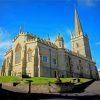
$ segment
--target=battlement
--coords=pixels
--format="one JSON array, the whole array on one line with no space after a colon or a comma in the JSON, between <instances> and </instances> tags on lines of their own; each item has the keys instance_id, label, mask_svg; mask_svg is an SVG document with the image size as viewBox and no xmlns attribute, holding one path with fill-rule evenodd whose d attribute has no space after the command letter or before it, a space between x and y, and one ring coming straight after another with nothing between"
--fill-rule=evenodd
<instances>
[{"instance_id":1,"label":"battlement","mask_svg":"<svg viewBox=\"0 0 100 100\"><path fill-rule=\"evenodd\" d=\"M39 38L41 37L33 36L33 38L28 40L26 43L35 42L39 42L51 47L56 48L58 47L53 43L52 42L45 39Z\"/></svg>"},{"instance_id":2,"label":"battlement","mask_svg":"<svg viewBox=\"0 0 100 100\"><path fill-rule=\"evenodd\" d=\"M75 34L71 34L71 39L72 39L83 36L86 38L88 38L88 35L86 34L81 34L83 33L76 35Z\"/></svg>"},{"instance_id":3,"label":"battlement","mask_svg":"<svg viewBox=\"0 0 100 100\"><path fill-rule=\"evenodd\" d=\"M89 61L95 63L97 62L94 60L90 60L92 59L87 58L84 56L73 51L65 48L65 52L67 52L68 53L76 56Z\"/></svg>"},{"instance_id":4,"label":"battlement","mask_svg":"<svg viewBox=\"0 0 100 100\"><path fill-rule=\"evenodd\" d=\"M13 43L19 36L28 36L33 37L33 35L31 33L27 32L21 32L13 39Z\"/></svg>"}]
</instances>

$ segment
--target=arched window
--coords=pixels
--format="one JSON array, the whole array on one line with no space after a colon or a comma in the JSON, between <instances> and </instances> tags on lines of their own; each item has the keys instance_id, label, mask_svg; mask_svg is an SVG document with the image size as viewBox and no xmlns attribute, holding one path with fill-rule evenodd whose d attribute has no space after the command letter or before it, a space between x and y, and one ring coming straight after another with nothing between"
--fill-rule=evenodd
<instances>
[{"instance_id":1,"label":"arched window","mask_svg":"<svg viewBox=\"0 0 100 100\"><path fill-rule=\"evenodd\" d=\"M28 52L28 62L31 62L32 60L32 51L29 47Z\"/></svg>"},{"instance_id":2,"label":"arched window","mask_svg":"<svg viewBox=\"0 0 100 100\"><path fill-rule=\"evenodd\" d=\"M77 49L79 46L79 44L77 42L76 45Z\"/></svg>"},{"instance_id":3,"label":"arched window","mask_svg":"<svg viewBox=\"0 0 100 100\"><path fill-rule=\"evenodd\" d=\"M21 62L21 48L20 44L17 44L15 51L15 64L17 64Z\"/></svg>"}]
</instances>

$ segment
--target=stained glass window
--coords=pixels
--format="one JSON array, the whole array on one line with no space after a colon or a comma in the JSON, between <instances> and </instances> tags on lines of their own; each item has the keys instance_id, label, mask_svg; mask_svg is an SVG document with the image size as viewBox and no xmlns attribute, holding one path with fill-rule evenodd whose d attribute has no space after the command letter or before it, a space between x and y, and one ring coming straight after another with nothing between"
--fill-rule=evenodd
<instances>
[{"instance_id":1,"label":"stained glass window","mask_svg":"<svg viewBox=\"0 0 100 100\"><path fill-rule=\"evenodd\" d=\"M19 43L16 47L15 52L15 64L17 64L21 62L21 47Z\"/></svg>"},{"instance_id":2,"label":"stained glass window","mask_svg":"<svg viewBox=\"0 0 100 100\"><path fill-rule=\"evenodd\" d=\"M28 52L28 62L31 62L32 60L32 51L29 47Z\"/></svg>"}]
</instances>

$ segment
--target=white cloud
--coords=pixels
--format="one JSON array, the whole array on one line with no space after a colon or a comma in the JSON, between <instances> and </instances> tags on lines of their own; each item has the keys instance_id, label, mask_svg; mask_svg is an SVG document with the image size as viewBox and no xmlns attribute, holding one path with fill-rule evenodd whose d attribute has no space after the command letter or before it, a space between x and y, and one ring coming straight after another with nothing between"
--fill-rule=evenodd
<instances>
[{"instance_id":1,"label":"white cloud","mask_svg":"<svg viewBox=\"0 0 100 100\"><path fill-rule=\"evenodd\" d=\"M100 71L100 68L97 70Z\"/></svg>"},{"instance_id":2,"label":"white cloud","mask_svg":"<svg viewBox=\"0 0 100 100\"><path fill-rule=\"evenodd\" d=\"M68 49L71 49L71 45L70 36L73 31L72 29L67 27L66 30L67 31L63 34L64 40L64 47Z\"/></svg>"},{"instance_id":3,"label":"white cloud","mask_svg":"<svg viewBox=\"0 0 100 100\"><path fill-rule=\"evenodd\" d=\"M70 36L71 31L72 32L70 28L67 28L67 32Z\"/></svg>"},{"instance_id":4,"label":"white cloud","mask_svg":"<svg viewBox=\"0 0 100 100\"><path fill-rule=\"evenodd\" d=\"M7 50L10 46L11 48L11 42L9 41L5 41L0 43L0 48L5 48L3 49L7 48Z\"/></svg>"},{"instance_id":5,"label":"white cloud","mask_svg":"<svg viewBox=\"0 0 100 100\"><path fill-rule=\"evenodd\" d=\"M100 0L77 0L78 5L84 6L87 7L85 6L90 7L96 6L99 2L100 4Z\"/></svg>"},{"instance_id":6,"label":"white cloud","mask_svg":"<svg viewBox=\"0 0 100 100\"><path fill-rule=\"evenodd\" d=\"M100 45L100 42L97 42L96 45Z\"/></svg>"},{"instance_id":7,"label":"white cloud","mask_svg":"<svg viewBox=\"0 0 100 100\"><path fill-rule=\"evenodd\" d=\"M10 49L12 44L11 40L11 36L10 36L9 32L7 32L4 28L0 27L0 59L2 59L3 60L5 53Z\"/></svg>"},{"instance_id":8,"label":"white cloud","mask_svg":"<svg viewBox=\"0 0 100 100\"><path fill-rule=\"evenodd\" d=\"M2 60L4 59L5 52L7 51L4 50L0 50L0 60ZM2 62L3 61L1 61L1 62Z\"/></svg>"},{"instance_id":9,"label":"white cloud","mask_svg":"<svg viewBox=\"0 0 100 100\"><path fill-rule=\"evenodd\" d=\"M72 32L71 28L67 27L61 34L61 36L66 37L70 36L70 35Z\"/></svg>"},{"instance_id":10,"label":"white cloud","mask_svg":"<svg viewBox=\"0 0 100 100\"><path fill-rule=\"evenodd\" d=\"M70 49L71 51L71 42L69 41L70 42L66 42L64 46L66 49Z\"/></svg>"}]
</instances>

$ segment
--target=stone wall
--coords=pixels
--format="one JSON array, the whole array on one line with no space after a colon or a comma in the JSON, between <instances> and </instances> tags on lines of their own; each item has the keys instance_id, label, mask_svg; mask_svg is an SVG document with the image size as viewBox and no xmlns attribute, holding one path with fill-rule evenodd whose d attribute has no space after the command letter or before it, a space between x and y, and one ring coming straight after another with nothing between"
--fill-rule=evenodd
<instances>
[{"instance_id":1,"label":"stone wall","mask_svg":"<svg viewBox=\"0 0 100 100\"><path fill-rule=\"evenodd\" d=\"M68 91L72 91L72 90L74 87L74 85L70 84L71 85L61 84L57 84L52 83L48 84L31 84L31 88L30 86L31 90L31 93L48 93L55 92L53 93ZM2 83L2 88L8 90L16 92L28 93L29 91L29 84L16 84L14 87L13 83Z\"/></svg>"},{"instance_id":2,"label":"stone wall","mask_svg":"<svg viewBox=\"0 0 100 100\"><path fill-rule=\"evenodd\" d=\"M8 90L18 92L28 93L29 89L29 84L18 84L15 86L13 86L13 83L2 83L2 88ZM31 93L49 93L49 88L48 84L35 84L31 85Z\"/></svg>"}]
</instances>

